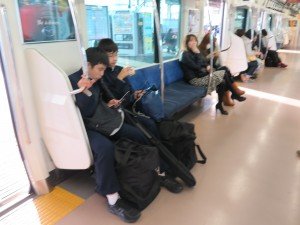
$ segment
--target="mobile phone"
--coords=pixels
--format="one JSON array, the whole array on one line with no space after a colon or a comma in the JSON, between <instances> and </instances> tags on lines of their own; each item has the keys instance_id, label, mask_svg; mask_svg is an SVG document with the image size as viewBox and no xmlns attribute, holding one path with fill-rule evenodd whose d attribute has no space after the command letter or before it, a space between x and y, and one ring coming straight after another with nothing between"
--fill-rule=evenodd
<instances>
[{"instance_id":1,"label":"mobile phone","mask_svg":"<svg viewBox=\"0 0 300 225\"><path fill-rule=\"evenodd\" d=\"M125 98L130 92L131 91L127 91L122 97L122 98L118 101L123 102Z\"/></svg>"}]
</instances>

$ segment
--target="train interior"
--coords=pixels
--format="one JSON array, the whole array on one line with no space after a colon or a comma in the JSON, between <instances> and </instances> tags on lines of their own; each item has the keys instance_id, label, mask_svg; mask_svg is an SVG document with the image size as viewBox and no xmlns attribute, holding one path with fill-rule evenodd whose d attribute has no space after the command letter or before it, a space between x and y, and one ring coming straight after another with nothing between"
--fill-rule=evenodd
<instances>
[{"instance_id":1,"label":"train interior","mask_svg":"<svg viewBox=\"0 0 300 225\"><path fill-rule=\"evenodd\" d=\"M223 116L215 107L218 97L216 92L206 95L173 115L176 120L195 124L196 142L207 156L207 164L196 164L191 171L197 182L192 188L183 184L184 190L179 194L170 193L163 187L155 200L144 210L137 224L150 225L154 224L165 225L300 225L300 145L299 141L300 119L299 66L300 54L300 5L297 1L269 0L119 0L112 1L103 0L0 0L0 99L1 103L0 130L0 225L95 225L126 224L107 210L107 199L95 192L95 174L93 170L93 157L84 124L75 101L75 95L67 76L86 65L85 48L96 47L102 38L111 38L119 47L118 65L133 67L137 71L157 66L158 76L164 82L164 63L178 61L183 48L184 38L187 34L194 34L200 41L206 33L212 32L222 53L222 62L238 75L242 59L241 50L233 35L237 29L254 30L260 34L265 28L282 61L288 64L286 68L271 67L261 66L256 79L237 83L244 92L247 101L239 102L235 100L233 107L224 106L230 115ZM161 85L161 93L168 87Z\"/></svg>"}]
</instances>

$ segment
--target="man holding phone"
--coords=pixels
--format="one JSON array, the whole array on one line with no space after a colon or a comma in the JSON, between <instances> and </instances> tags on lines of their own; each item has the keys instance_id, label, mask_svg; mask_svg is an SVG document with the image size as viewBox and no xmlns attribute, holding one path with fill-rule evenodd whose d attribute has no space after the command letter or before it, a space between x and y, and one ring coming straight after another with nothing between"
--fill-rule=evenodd
<instances>
[{"instance_id":1,"label":"man holding phone","mask_svg":"<svg viewBox=\"0 0 300 225\"><path fill-rule=\"evenodd\" d=\"M131 86L126 82L126 77L133 75L134 71L132 67L122 67L117 65L118 55L118 46L114 43L112 39L106 38L99 41L98 47L100 50L106 52L109 60L109 65L106 69L103 76L102 81L103 86L104 86L112 99L116 99L123 100L119 102L123 108L125 108L130 111L132 111L132 105L134 101L141 97L145 92L144 90L140 90L132 91ZM183 186L179 183L172 177L167 175L165 176L161 176L161 185L167 188L170 192L177 193L181 192L183 190ZM134 117L157 138L160 139L158 129L155 121L149 118L142 116L138 116ZM162 171L168 171L168 165L162 161L161 166Z\"/></svg>"}]
</instances>

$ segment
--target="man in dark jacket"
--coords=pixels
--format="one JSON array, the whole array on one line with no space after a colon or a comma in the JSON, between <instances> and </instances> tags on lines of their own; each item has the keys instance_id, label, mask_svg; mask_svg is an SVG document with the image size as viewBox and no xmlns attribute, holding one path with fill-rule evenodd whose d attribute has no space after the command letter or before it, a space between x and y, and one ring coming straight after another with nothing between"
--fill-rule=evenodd
<instances>
[{"instance_id":1,"label":"man in dark jacket","mask_svg":"<svg viewBox=\"0 0 300 225\"><path fill-rule=\"evenodd\" d=\"M107 38L100 40L99 45L98 44L99 49L107 53L109 60L109 65L106 69L103 78L103 85L106 87L113 97L118 99L123 97L122 96L129 91L131 95L127 95L122 103L122 107L126 108L131 110L133 102L144 94L143 90L132 91L131 87L127 81L126 77L134 74L134 69L131 67L122 67L117 65L118 53L118 47L112 39ZM165 176L160 176L161 180L161 185L167 188L170 192L177 193L181 192L183 190L183 186L172 177L167 175ZM156 123L152 119L141 116L137 116L136 119L142 124L155 136L159 139L159 132ZM163 162L161 164L161 170L165 172L168 168L167 163Z\"/></svg>"},{"instance_id":2,"label":"man in dark jacket","mask_svg":"<svg viewBox=\"0 0 300 225\"><path fill-rule=\"evenodd\" d=\"M108 59L106 54L102 52L97 48L88 48L86 52L88 64L88 77L84 76L82 69L69 76L73 89L83 88L90 91L93 95L89 96L83 93L76 94L76 103L79 108L85 122L87 133L92 151L93 152L97 186L96 191L100 194L106 196L108 200L109 211L118 216L123 220L127 222L135 222L140 216L140 212L130 206L120 198L118 192L120 189L114 166L114 145L110 140L118 139L121 137L127 137L127 138L142 144L148 144L147 138L136 128L128 124L124 123L124 113L119 109L120 101L116 99L110 99L101 86L99 80L101 79L108 64ZM90 119L97 113L95 113L98 108L104 117L98 117L101 130L96 131L89 126Z\"/></svg>"}]
</instances>

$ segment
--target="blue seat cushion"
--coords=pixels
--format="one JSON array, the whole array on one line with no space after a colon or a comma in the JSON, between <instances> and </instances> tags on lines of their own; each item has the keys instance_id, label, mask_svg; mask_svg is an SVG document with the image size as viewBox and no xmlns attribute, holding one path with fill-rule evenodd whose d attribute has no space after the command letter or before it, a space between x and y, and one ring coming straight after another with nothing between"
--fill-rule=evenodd
<instances>
[{"instance_id":1,"label":"blue seat cushion","mask_svg":"<svg viewBox=\"0 0 300 225\"><path fill-rule=\"evenodd\" d=\"M133 89L134 90L138 90L145 89L153 85L154 85L159 89L161 85L160 72L159 65L155 65L145 68L138 69L136 70L136 74L133 76L127 77L127 80L131 85Z\"/></svg>"},{"instance_id":2,"label":"blue seat cushion","mask_svg":"<svg viewBox=\"0 0 300 225\"><path fill-rule=\"evenodd\" d=\"M178 81L176 82L171 84L165 88L164 105L164 109L166 117L172 117L175 113L180 111L182 110L193 103L206 95L206 88L202 87L196 87L186 83L186 82L182 81Z\"/></svg>"},{"instance_id":3,"label":"blue seat cushion","mask_svg":"<svg viewBox=\"0 0 300 225\"><path fill-rule=\"evenodd\" d=\"M166 86L180 80L183 80L183 72L180 66L178 59L170 61L164 63L164 74L165 74L164 78L164 82Z\"/></svg>"}]
</instances>

